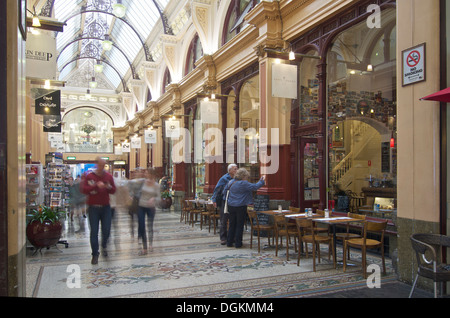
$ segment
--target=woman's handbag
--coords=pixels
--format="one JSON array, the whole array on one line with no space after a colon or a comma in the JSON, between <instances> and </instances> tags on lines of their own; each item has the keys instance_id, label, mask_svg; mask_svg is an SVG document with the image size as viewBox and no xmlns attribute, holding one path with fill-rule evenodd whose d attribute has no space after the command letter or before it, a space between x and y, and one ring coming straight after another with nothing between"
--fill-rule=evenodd
<instances>
[{"instance_id":1,"label":"woman's handbag","mask_svg":"<svg viewBox=\"0 0 450 318\"><path fill-rule=\"evenodd\" d=\"M224 212L225 214L229 213L228 210L228 198L230 190L232 186L236 181L233 182L233 183L227 191L227 192L224 208Z\"/></svg>"}]
</instances>

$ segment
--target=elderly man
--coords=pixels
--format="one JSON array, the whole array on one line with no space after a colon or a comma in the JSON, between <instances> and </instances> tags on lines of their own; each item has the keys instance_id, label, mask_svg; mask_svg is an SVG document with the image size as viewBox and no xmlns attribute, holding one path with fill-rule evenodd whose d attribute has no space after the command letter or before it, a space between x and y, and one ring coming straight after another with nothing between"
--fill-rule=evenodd
<instances>
[{"instance_id":1,"label":"elderly man","mask_svg":"<svg viewBox=\"0 0 450 318\"><path fill-rule=\"evenodd\" d=\"M91 264L98 264L99 248L98 236L99 228L99 224L101 221L102 235L102 240L103 256L107 256L106 248L110 233L112 216L111 214L110 201L109 195L115 193L116 189L113 176L104 170L106 161L100 158L96 158L97 168L87 175L81 187L83 193L87 195L88 214L88 218L90 226L90 241L92 252L92 259Z\"/></svg>"},{"instance_id":2,"label":"elderly man","mask_svg":"<svg viewBox=\"0 0 450 318\"><path fill-rule=\"evenodd\" d=\"M219 180L215 188L211 199L215 207L219 207L220 211L220 236L221 244L224 245L227 243L227 224L229 215L224 213L224 204L225 202L223 198L223 190L230 180L233 179L236 172L238 168L236 164L230 164L227 169L228 173L222 176Z\"/></svg>"}]
</instances>

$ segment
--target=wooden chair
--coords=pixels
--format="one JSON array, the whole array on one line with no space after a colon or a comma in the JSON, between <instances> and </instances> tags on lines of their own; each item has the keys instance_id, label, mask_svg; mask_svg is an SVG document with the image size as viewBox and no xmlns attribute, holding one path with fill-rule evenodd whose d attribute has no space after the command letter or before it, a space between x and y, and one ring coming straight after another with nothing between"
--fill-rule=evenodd
<instances>
[{"instance_id":1,"label":"wooden chair","mask_svg":"<svg viewBox=\"0 0 450 318\"><path fill-rule=\"evenodd\" d=\"M410 299L412 296L419 276L430 279L434 282L434 297L438 298L437 284L441 282L441 296L444 282L450 281L450 269L448 264L442 263L442 252L443 248L450 248L450 237L437 234L414 234L410 236L412 247L416 255L418 269L417 270L417 274L412 287L409 297Z\"/></svg>"},{"instance_id":2,"label":"wooden chair","mask_svg":"<svg viewBox=\"0 0 450 318\"><path fill-rule=\"evenodd\" d=\"M275 231L274 225L267 224L260 224L258 219L257 216L257 212L248 210L247 212L250 222L251 229L250 230L251 235L250 242L250 248L252 248L253 236L253 232L255 231L257 232L258 246L258 253L260 253L260 237L261 231L266 231L269 245L270 245L270 238L272 235L272 240L273 240L274 234L274 229ZM269 234L271 234L271 235L270 237Z\"/></svg>"},{"instance_id":3,"label":"wooden chair","mask_svg":"<svg viewBox=\"0 0 450 318\"><path fill-rule=\"evenodd\" d=\"M180 218L180 222L185 221L185 225L187 223L189 216L189 209L188 205L187 200L183 200L182 203Z\"/></svg>"},{"instance_id":4,"label":"wooden chair","mask_svg":"<svg viewBox=\"0 0 450 318\"><path fill-rule=\"evenodd\" d=\"M200 225L201 231L204 223L207 224L209 218L210 212L204 207L205 208L200 208L201 211L199 215L200 215Z\"/></svg>"},{"instance_id":5,"label":"wooden chair","mask_svg":"<svg viewBox=\"0 0 450 318\"><path fill-rule=\"evenodd\" d=\"M305 247L306 257L308 257L308 253L307 244L311 243L312 245L313 267L313 271L316 271L316 249L318 253L318 260L320 264L320 244L328 244L328 259L330 259L330 250L333 255L333 265L336 269L336 257L335 252L333 247L334 241L332 236L327 236L312 234L310 233L314 233L314 222L310 219L296 219L296 223L298 234L299 246L302 246L303 243L305 243ZM301 265L300 264L300 260L301 250L299 247L298 252L297 266Z\"/></svg>"},{"instance_id":6,"label":"wooden chair","mask_svg":"<svg viewBox=\"0 0 450 318\"><path fill-rule=\"evenodd\" d=\"M276 244L276 256L278 256L278 239L280 238L281 247L282 245L282 238L286 236L286 258L288 262L289 260L289 245L291 237L295 238L294 239L295 251L297 251L297 243L296 245L298 233L297 229L292 227L293 226L289 226L285 216L283 215L274 215L275 234Z\"/></svg>"},{"instance_id":7,"label":"wooden chair","mask_svg":"<svg viewBox=\"0 0 450 318\"><path fill-rule=\"evenodd\" d=\"M313 221L314 228L316 234L321 233L326 233L327 237L328 236L330 232L329 230L329 226L327 225L317 226L317 225L316 223L315 225ZM320 217L324 217L325 215L325 211L323 210L316 210L316 212L314 212L320 216Z\"/></svg>"},{"instance_id":8,"label":"wooden chair","mask_svg":"<svg viewBox=\"0 0 450 318\"><path fill-rule=\"evenodd\" d=\"M206 207L209 214L208 218L209 220L209 232L211 232L211 223L213 223L214 233L215 234L216 234L217 224L217 220L221 219L220 218L220 215L212 203L208 203Z\"/></svg>"},{"instance_id":9,"label":"wooden chair","mask_svg":"<svg viewBox=\"0 0 450 318\"><path fill-rule=\"evenodd\" d=\"M344 241L351 238L361 238L363 234L362 228L360 234L354 233L350 233L350 225L351 224L347 223L346 228L346 232L342 233L336 233L336 239L338 240L342 240L342 245L344 245ZM366 220L366 215L356 214L348 212L347 216L355 219L359 219L362 221ZM350 250L348 250L348 259L350 259Z\"/></svg>"},{"instance_id":10,"label":"wooden chair","mask_svg":"<svg viewBox=\"0 0 450 318\"><path fill-rule=\"evenodd\" d=\"M295 207L291 206L289 206L289 210L293 212L298 213L300 212L300 208Z\"/></svg>"},{"instance_id":11,"label":"wooden chair","mask_svg":"<svg viewBox=\"0 0 450 318\"><path fill-rule=\"evenodd\" d=\"M381 248L382 261L383 265L383 273L386 273L385 261L384 252L384 236L387 225L388 220L384 220L383 222L376 222L364 220L363 235L361 238L351 238L344 241L344 245L343 258L344 262L343 267L344 273L346 270L346 259L345 255L350 247L356 248L360 248L362 251L362 261L363 277L367 279L366 264L366 257L367 249L372 249ZM380 241L373 239L366 238L369 232L372 233L379 233L381 237Z\"/></svg>"},{"instance_id":12,"label":"wooden chair","mask_svg":"<svg viewBox=\"0 0 450 318\"><path fill-rule=\"evenodd\" d=\"M197 208L190 200L187 200L188 207L189 211L189 224L191 224L193 228L195 223L198 219L198 215L202 212L202 210Z\"/></svg>"}]
</instances>

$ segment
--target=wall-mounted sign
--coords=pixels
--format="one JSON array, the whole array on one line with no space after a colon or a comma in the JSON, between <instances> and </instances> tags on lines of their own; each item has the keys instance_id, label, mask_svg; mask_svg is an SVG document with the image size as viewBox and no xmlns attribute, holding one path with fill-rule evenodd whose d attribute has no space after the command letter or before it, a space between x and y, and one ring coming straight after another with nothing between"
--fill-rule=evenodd
<instances>
[{"instance_id":1,"label":"wall-mounted sign","mask_svg":"<svg viewBox=\"0 0 450 318\"><path fill-rule=\"evenodd\" d=\"M44 115L43 118L43 131L45 132L60 133L61 131L61 115ZM57 142L62 142L59 138ZM56 141L52 141L50 142L54 142Z\"/></svg>"},{"instance_id":2,"label":"wall-mounted sign","mask_svg":"<svg viewBox=\"0 0 450 318\"><path fill-rule=\"evenodd\" d=\"M144 131L145 139L145 143L150 144L156 144L157 142L157 132L158 131L149 129Z\"/></svg>"},{"instance_id":3,"label":"wall-mounted sign","mask_svg":"<svg viewBox=\"0 0 450 318\"><path fill-rule=\"evenodd\" d=\"M421 82L426 80L426 44L424 43L415 47L402 51L402 85L405 86Z\"/></svg>"},{"instance_id":4,"label":"wall-mounted sign","mask_svg":"<svg viewBox=\"0 0 450 318\"><path fill-rule=\"evenodd\" d=\"M52 91L48 90L49 93L37 98L35 101L35 114L46 115L60 115L61 111L61 91L57 90L58 91Z\"/></svg>"},{"instance_id":5,"label":"wall-mounted sign","mask_svg":"<svg viewBox=\"0 0 450 318\"><path fill-rule=\"evenodd\" d=\"M204 100L200 102L201 114L201 120L203 124L219 124L219 102L217 101L204 101Z\"/></svg>"},{"instance_id":6,"label":"wall-mounted sign","mask_svg":"<svg viewBox=\"0 0 450 318\"><path fill-rule=\"evenodd\" d=\"M134 149L141 149L141 139L140 137L134 138L135 137L131 138L131 148Z\"/></svg>"},{"instance_id":7,"label":"wall-mounted sign","mask_svg":"<svg viewBox=\"0 0 450 318\"><path fill-rule=\"evenodd\" d=\"M35 35L30 32L27 34L26 49L27 77L38 78L43 79L56 80L57 64L57 58L58 56L56 42L56 38L52 35L41 32L39 35Z\"/></svg>"},{"instance_id":8,"label":"wall-mounted sign","mask_svg":"<svg viewBox=\"0 0 450 318\"><path fill-rule=\"evenodd\" d=\"M166 133L166 137L169 138L173 138L178 139L180 136L180 122L175 120L167 120L166 122L165 120Z\"/></svg>"},{"instance_id":9,"label":"wall-mounted sign","mask_svg":"<svg viewBox=\"0 0 450 318\"><path fill-rule=\"evenodd\" d=\"M131 147L130 143L122 143L122 152L125 153L130 153L131 151Z\"/></svg>"},{"instance_id":10,"label":"wall-mounted sign","mask_svg":"<svg viewBox=\"0 0 450 318\"><path fill-rule=\"evenodd\" d=\"M274 63L272 66L272 97L286 98L293 99L297 99L297 91L298 89L297 84L298 68L296 65L282 64L278 64Z\"/></svg>"}]
</instances>

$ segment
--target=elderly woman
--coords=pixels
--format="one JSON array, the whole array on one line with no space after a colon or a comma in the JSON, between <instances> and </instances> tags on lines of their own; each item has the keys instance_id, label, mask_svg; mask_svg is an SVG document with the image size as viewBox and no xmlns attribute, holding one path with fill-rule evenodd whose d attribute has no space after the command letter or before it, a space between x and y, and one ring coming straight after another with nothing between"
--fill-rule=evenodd
<instances>
[{"instance_id":1,"label":"elderly woman","mask_svg":"<svg viewBox=\"0 0 450 318\"><path fill-rule=\"evenodd\" d=\"M245 168L241 168L236 173L233 179L229 181L223 192L224 194L223 199L226 200L228 190L229 191L228 200L229 226L227 238L227 246L232 247L234 243L236 248L242 248L242 240L244 224L246 219L248 205L253 203L253 198L252 193L262 187L265 183L265 175L257 183L253 184L248 181L250 174Z\"/></svg>"}]
</instances>

